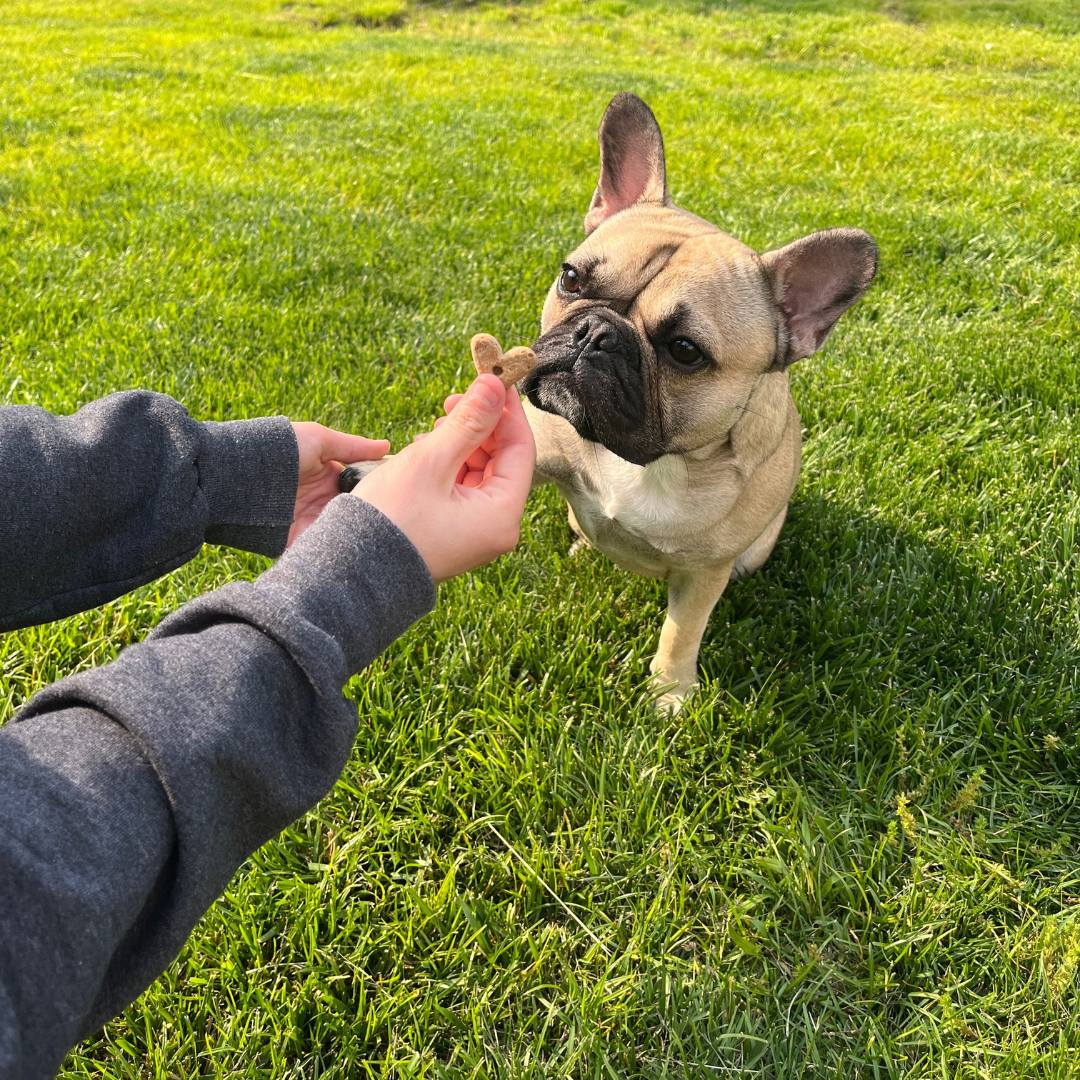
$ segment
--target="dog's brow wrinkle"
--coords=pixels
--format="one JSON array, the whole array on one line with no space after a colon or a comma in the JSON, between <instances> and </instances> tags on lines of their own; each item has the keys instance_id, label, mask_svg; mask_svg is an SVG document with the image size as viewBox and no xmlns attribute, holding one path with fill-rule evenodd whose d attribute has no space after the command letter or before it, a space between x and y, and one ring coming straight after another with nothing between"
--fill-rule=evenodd
<instances>
[{"instance_id":1,"label":"dog's brow wrinkle","mask_svg":"<svg viewBox=\"0 0 1080 1080\"><path fill-rule=\"evenodd\" d=\"M658 249L654 256L643 266L642 273L648 275L647 279L642 286L642 291L664 269L681 245L675 244L671 245L665 245ZM651 268L655 265L655 269Z\"/></svg>"},{"instance_id":2,"label":"dog's brow wrinkle","mask_svg":"<svg viewBox=\"0 0 1080 1080\"><path fill-rule=\"evenodd\" d=\"M672 330L681 323L687 320L688 314L685 305L680 303L661 315L656 321L654 333L659 334L668 332Z\"/></svg>"}]
</instances>

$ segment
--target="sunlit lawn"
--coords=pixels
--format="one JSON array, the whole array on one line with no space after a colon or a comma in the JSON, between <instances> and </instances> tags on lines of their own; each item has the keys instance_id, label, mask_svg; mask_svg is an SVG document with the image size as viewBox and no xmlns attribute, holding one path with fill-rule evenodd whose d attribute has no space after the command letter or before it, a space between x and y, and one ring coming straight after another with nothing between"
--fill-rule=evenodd
<instances>
[{"instance_id":1,"label":"sunlit lawn","mask_svg":"<svg viewBox=\"0 0 1080 1080\"><path fill-rule=\"evenodd\" d=\"M804 473L777 549L763 572L724 594L702 647L703 693L687 716L664 720L644 705L645 674L663 613L662 586L621 573L595 552L566 560L571 535L554 491L533 495L520 549L494 566L443 588L438 609L349 686L363 715L355 752L342 781L317 811L252 857L167 974L125 1014L69 1058L67 1076L756 1076L1071 1077L1080 1074L1080 820L1076 712L1080 699L1080 295L1080 16L1073 2L717 4L553 0L533 5L407 8L392 0L329 4L118 2L3 4L0 17L0 400L68 411L106 392L139 386L172 393L203 419L282 413L403 440L430 423L446 393L465 384L468 336L487 329L508 343L532 340L544 291L579 232L596 174L595 126L610 95L630 88L651 102L663 126L675 199L762 250L826 225L862 225L879 239L883 268L871 293L792 380L806 429ZM256 558L211 548L186 568L102 610L0 639L4 718L40 685L107 659L187 598L265 565Z\"/></svg>"}]
</instances>

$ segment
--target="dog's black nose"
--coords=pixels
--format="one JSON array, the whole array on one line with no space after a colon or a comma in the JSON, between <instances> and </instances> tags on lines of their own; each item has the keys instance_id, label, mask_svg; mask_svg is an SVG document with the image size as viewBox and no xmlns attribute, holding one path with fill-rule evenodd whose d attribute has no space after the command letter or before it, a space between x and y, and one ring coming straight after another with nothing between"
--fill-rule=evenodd
<instances>
[{"instance_id":1,"label":"dog's black nose","mask_svg":"<svg viewBox=\"0 0 1080 1080\"><path fill-rule=\"evenodd\" d=\"M604 320L596 317L587 316L575 325L573 332L574 342L578 345L584 345L589 351L614 352L619 348L619 336L614 327Z\"/></svg>"}]
</instances>

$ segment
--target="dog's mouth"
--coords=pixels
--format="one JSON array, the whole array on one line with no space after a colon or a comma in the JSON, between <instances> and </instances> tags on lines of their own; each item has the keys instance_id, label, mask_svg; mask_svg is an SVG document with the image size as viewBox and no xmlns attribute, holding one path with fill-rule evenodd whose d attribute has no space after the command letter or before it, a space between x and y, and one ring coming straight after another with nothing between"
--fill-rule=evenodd
<instances>
[{"instance_id":1,"label":"dog's mouth","mask_svg":"<svg viewBox=\"0 0 1080 1080\"><path fill-rule=\"evenodd\" d=\"M518 385L533 406L541 410L560 416L568 421L582 438L594 442L601 442L590 421L582 400L579 378L574 370L579 354L566 355L547 358L541 355L541 339L533 347L538 356L539 363Z\"/></svg>"},{"instance_id":2,"label":"dog's mouth","mask_svg":"<svg viewBox=\"0 0 1080 1080\"><path fill-rule=\"evenodd\" d=\"M619 456L635 464L645 465L666 453L657 431L658 409L649 409L649 383L642 350L633 327L614 312L594 308L572 321L555 326L532 345L538 357L538 366L518 385L535 408L563 417L583 439L601 444Z\"/></svg>"}]
</instances>

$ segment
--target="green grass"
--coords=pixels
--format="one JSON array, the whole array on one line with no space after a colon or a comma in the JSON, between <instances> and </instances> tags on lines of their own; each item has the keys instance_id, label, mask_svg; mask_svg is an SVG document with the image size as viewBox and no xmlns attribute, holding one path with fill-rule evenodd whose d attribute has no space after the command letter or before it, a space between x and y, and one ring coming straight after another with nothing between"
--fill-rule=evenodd
<instances>
[{"instance_id":1,"label":"green grass","mask_svg":"<svg viewBox=\"0 0 1080 1080\"><path fill-rule=\"evenodd\" d=\"M862 225L880 240L883 268L871 293L792 379L806 429L804 472L777 549L761 575L732 587L716 609L702 650L703 694L678 720L651 714L642 694L665 603L660 585L620 573L595 552L566 560L571 535L554 491L534 494L516 553L442 589L438 609L349 686L363 713L355 753L337 789L310 815L252 857L160 982L67 1062L65 1076L839 1077L1074 1077L1080 1074L1080 816L1076 724L1080 680L1080 12L1071 0L737 2L602 0L449 8L384 3L5 3L0 30L0 400L68 411L107 392L141 385L174 394L202 419L284 413L401 440L429 424L445 394L466 381L468 336L489 329L507 343L532 340L546 284L577 238L596 172L595 125L612 92L634 89L652 104L664 128L676 200L764 250L826 225ZM104 609L0 639L2 717L53 678L108 659L188 597L264 566L259 559L210 548L186 568Z\"/></svg>"}]
</instances>

